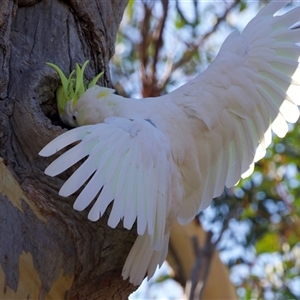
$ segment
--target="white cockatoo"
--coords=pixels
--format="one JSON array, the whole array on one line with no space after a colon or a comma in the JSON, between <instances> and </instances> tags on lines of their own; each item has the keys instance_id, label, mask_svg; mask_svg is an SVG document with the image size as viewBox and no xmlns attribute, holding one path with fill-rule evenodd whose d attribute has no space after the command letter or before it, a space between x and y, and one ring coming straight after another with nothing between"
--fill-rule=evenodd
<instances>
[{"instance_id":1,"label":"white cockatoo","mask_svg":"<svg viewBox=\"0 0 300 300\"><path fill-rule=\"evenodd\" d=\"M288 131L287 122L296 122L299 116L300 92L300 70L299 66L300 48L300 30L297 24L300 20L300 6L282 15L274 15L290 1L274 1L262 9L241 33L234 32L229 35L213 63L199 76L169 94L159 97L140 100L125 98L115 94L115 90L96 85L99 75L87 87L84 83L83 74L87 61L82 68L76 65L76 72L66 78L58 67L51 64L59 73L62 83L57 93L59 113L63 122L76 128L63 133L43 148L39 154L47 157L75 142L81 141L52 162L44 172L55 177L82 159L88 157L59 190L59 194L66 197L85 186L74 203L74 209L81 211L93 203L88 215L89 220L96 221L102 216L109 204L113 202L108 223L113 228L122 220L125 228L130 229L136 222L138 236L123 267L123 278L136 285L140 284L146 275L150 278L158 265L162 264L166 257L171 226L175 221L185 225L210 204L212 198L220 196L225 186L232 187L243 177L250 175L253 170L254 162L262 158L271 142L272 131L282 138Z\"/></svg>"}]
</instances>

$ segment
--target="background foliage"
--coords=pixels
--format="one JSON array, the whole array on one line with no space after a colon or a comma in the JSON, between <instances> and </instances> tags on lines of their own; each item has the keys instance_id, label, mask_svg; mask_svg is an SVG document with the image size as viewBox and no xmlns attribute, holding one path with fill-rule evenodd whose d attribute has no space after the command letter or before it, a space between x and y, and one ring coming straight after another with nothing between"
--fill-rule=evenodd
<instances>
[{"instance_id":1,"label":"background foliage","mask_svg":"<svg viewBox=\"0 0 300 300\"><path fill-rule=\"evenodd\" d=\"M198 215L202 225L210 234L211 240L207 242L220 251L223 260L231 270L231 278L241 299L299 299L300 293L300 183L299 168L300 164L299 123L290 127L290 131L284 139L275 138L265 158L257 163L254 174L249 178L243 180L234 188L225 191L221 197L214 200L210 208ZM205 2L193 0L187 1L130 1L119 31L116 48L116 53L111 64L114 84L119 93L131 97L144 97L157 96L170 91L184 83L204 69L214 58L221 44L230 31L234 29L241 30L257 12L263 1L219 1Z\"/></svg>"}]
</instances>

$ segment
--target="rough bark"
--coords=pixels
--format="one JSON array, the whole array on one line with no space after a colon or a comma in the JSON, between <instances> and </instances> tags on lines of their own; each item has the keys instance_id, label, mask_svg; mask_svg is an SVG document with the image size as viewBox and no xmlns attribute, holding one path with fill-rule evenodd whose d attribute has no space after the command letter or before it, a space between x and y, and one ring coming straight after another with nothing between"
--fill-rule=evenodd
<instances>
[{"instance_id":1,"label":"rough bark","mask_svg":"<svg viewBox=\"0 0 300 300\"><path fill-rule=\"evenodd\" d=\"M37 155L42 147L64 130L58 119L54 93L59 81L54 71L44 64L48 61L60 66L65 73L69 73L76 63L91 60L86 72L90 78L101 71L106 71L101 85L110 86L108 62L113 53L116 34L127 0L100 1L58 0L1 0L0 11L0 183L0 299L64 299L125 299L135 289L127 282L123 281L120 275L124 261L136 236L134 231L128 232L120 226L114 230L108 227L106 214L99 222L93 223L87 220L85 212L76 212L71 208L75 197L64 198L58 197L58 191L66 176L51 178L44 175L43 171L53 158L43 159Z\"/></svg>"}]
</instances>

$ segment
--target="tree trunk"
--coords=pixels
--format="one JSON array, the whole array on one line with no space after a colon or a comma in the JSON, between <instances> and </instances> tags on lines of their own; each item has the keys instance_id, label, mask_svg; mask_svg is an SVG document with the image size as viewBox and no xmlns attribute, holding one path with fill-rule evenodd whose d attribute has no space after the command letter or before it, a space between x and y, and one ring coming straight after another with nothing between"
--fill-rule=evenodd
<instances>
[{"instance_id":1,"label":"tree trunk","mask_svg":"<svg viewBox=\"0 0 300 300\"><path fill-rule=\"evenodd\" d=\"M107 226L107 214L95 223L87 220L86 213L74 211L72 207L75 197L63 198L58 196L58 191L66 177L50 178L44 175L43 171L53 158L45 159L38 156L38 152L51 140L65 130L59 120L55 102L55 91L59 83L58 75L44 62L56 63L67 74L73 69L76 62L82 63L87 59L91 60L86 72L90 78L101 71L105 71L101 85L110 86L110 80L108 63L113 53L116 34L127 0L113 0L109 1L93 0L82 1L78 0L21 0L17 1L1 0L0 13L0 173L0 299L125 299L135 288L121 279L121 271L127 255L136 236L134 231L128 232L120 226L113 230Z\"/></svg>"}]
</instances>

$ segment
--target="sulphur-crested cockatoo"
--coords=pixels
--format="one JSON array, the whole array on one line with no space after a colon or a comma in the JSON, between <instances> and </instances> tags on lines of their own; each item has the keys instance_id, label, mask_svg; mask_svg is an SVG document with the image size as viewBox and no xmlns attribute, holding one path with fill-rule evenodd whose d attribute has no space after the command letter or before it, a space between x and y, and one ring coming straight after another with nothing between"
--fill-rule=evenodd
<instances>
[{"instance_id":1,"label":"sulphur-crested cockatoo","mask_svg":"<svg viewBox=\"0 0 300 300\"><path fill-rule=\"evenodd\" d=\"M113 228L122 220L125 228L130 229L136 221L138 237L131 250L123 268L123 278L136 285L140 284L145 275L152 276L157 266L162 264L166 257L171 226L176 221L183 225L190 222L200 210L206 209L213 197L221 196L224 186L231 187L253 171L254 162L263 157L271 140L272 131L280 137L284 137L288 130L287 122L296 122L299 116L297 105L300 101L300 71L299 66L300 46L300 28L294 28L300 20L300 6L278 17L273 15L290 1L274 1L262 9L241 34L235 31L229 35L213 63L199 76L176 90L164 96L139 100L125 98L115 94L113 89L97 86L96 82L100 74L87 87L83 80L84 67L76 66L76 72L66 78L57 66L51 64L60 74L62 84L57 93L58 107L62 121L71 126L78 127L60 135L41 150L40 155L46 157L77 141L81 141L51 163L45 171L47 175L56 176L87 156L84 162L61 187L59 194L66 197L84 187L73 205L76 210L84 210L96 198L88 214L89 220L97 221L109 206L113 201L108 223Z\"/></svg>"}]
</instances>

